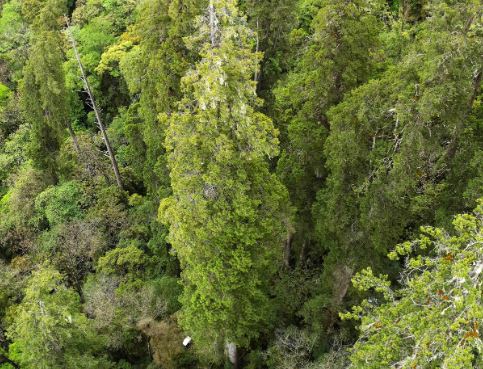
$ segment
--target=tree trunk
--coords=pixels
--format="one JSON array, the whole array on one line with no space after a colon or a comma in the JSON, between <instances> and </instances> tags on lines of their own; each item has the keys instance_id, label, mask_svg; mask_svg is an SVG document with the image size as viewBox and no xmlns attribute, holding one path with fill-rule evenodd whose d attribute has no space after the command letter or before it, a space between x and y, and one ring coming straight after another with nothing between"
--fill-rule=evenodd
<instances>
[{"instance_id":1,"label":"tree trunk","mask_svg":"<svg viewBox=\"0 0 483 369\"><path fill-rule=\"evenodd\" d=\"M214 5L212 1L211 0L208 7L209 17L210 36L211 46L214 48L218 46L219 29L218 26L219 22L215 11Z\"/></svg>"},{"instance_id":2,"label":"tree trunk","mask_svg":"<svg viewBox=\"0 0 483 369\"><path fill-rule=\"evenodd\" d=\"M299 263L302 267L305 263L306 255L307 244L307 240L305 238L302 243L301 249L300 250L299 259Z\"/></svg>"},{"instance_id":3,"label":"tree trunk","mask_svg":"<svg viewBox=\"0 0 483 369\"><path fill-rule=\"evenodd\" d=\"M96 105L94 97L89 83L82 63L80 57L75 40L73 36L70 31L70 26L67 16L66 18L67 28L67 32L71 42L72 46L81 74L81 78L83 82L85 90L88 95L92 108L95 114L96 120L104 140L106 146L113 170L118 187L122 189L122 183L118 167L117 161L115 157L114 152L112 148L104 125L101 119L99 110Z\"/></svg>"},{"instance_id":4,"label":"tree trunk","mask_svg":"<svg viewBox=\"0 0 483 369\"><path fill-rule=\"evenodd\" d=\"M292 245L293 234L289 231L287 231L287 237L285 242L284 253L284 265L288 268L290 268L291 253Z\"/></svg>"},{"instance_id":5,"label":"tree trunk","mask_svg":"<svg viewBox=\"0 0 483 369\"><path fill-rule=\"evenodd\" d=\"M236 344L231 342L227 342L226 345L226 351L228 358L234 369L238 369L238 355L237 348Z\"/></svg>"}]
</instances>

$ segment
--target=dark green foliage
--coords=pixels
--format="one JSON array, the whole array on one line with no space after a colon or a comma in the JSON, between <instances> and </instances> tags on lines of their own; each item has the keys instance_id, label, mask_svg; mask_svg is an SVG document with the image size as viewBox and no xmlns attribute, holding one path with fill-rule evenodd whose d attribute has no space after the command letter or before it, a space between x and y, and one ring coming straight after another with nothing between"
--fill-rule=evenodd
<instances>
[{"instance_id":1,"label":"dark green foliage","mask_svg":"<svg viewBox=\"0 0 483 369\"><path fill-rule=\"evenodd\" d=\"M483 196L482 7L478 0L0 0L0 369L218 369L477 368L481 367L481 209L469 215ZM69 36L73 37L122 179L122 190L115 185L108 148L80 74ZM186 348L182 340L193 339Z\"/></svg>"},{"instance_id":2,"label":"dark green foliage","mask_svg":"<svg viewBox=\"0 0 483 369\"><path fill-rule=\"evenodd\" d=\"M262 51L263 53L260 70L255 76L258 82L257 89L260 96L265 100L264 109L270 112L274 100L272 90L275 84L289 69L297 49L290 46L290 38L292 30L297 26L297 1L291 0L279 0L259 1L247 0L242 2L243 10L247 15L251 29L256 33L256 45L257 51Z\"/></svg>"},{"instance_id":3,"label":"dark green foliage","mask_svg":"<svg viewBox=\"0 0 483 369\"><path fill-rule=\"evenodd\" d=\"M277 106L281 111L279 119L286 138L282 145L284 149L278 164L278 173L290 191L292 201L297 208L297 229L302 237L295 235L295 244L303 255L315 251L311 210L317 191L324 185L327 172L325 165L324 144L331 130L332 123L327 114L329 109L340 102L347 92L368 80L374 72L378 57L378 35L382 26L378 18L378 8L367 6L366 1L329 1L324 3L312 21L310 39L302 46L303 52L294 69L276 90Z\"/></svg>"},{"instance_id":4,"label":"dark green foliage","mask_svg":"<svg viewBox=\"0 0 483 369\"><path fill-rule=\"evenodd\" d=\"M388 248L408 237L422 224L447 224L453 213L474 205L475 198L465 202L463 198L470 180L479 176L473 168L462 165L463 161L471 161L477 154L480 141L480 129L472 116L477 113L481 78L481 41L473 18L475 3L462 2L454 9L440 2L427 9L432 14L444 15L444 21L435 16L419 26L417 37L398 64L390 68L380 77L351 92L343 102L329 112L331 132L325 145L326 166L330 173L325 187L319 191L313 211L319 243L328 254L325 259L321 293L308 307L319 314L322 306L332 311L335 306L339 307L348 291L347 302L353 296L347 284L353 272L364 265L390 271L384 258ZM337 277L344 274L344 284ZM338 294L342 298L333 300Z\"/></svg>"},{"instance_id":5,"label":"dark green foliage","mask_svg":"<svg viewBox=\"0 0 483 369\"><path fill-rule=\"evenodd\" d=\"M163 145L165 127L161 126L158 120L158 115L162 113L169 113L175 109L176 103L181 98L180 81L190 63L196 59L196 54L187 49L183 41L183 37L189 36L193 29L192 21L199 13L205 2L189 0L143 0L139 5L136 11L136 20L132 28L120 44L116 45L115 51L126 49L120 58L120 69L128 84L131 94L139 94L139 101L138 112L143 121L141 133L144 143L144 150L145 162L143 168L139 167L143 172L143 179L148 191L157 198L166 195L169 190L169 173L166 167L165 149ZM140 80L139 73L145 77Z\"/></svg>"},{"instance_id":6,"label":"dark green foliage","mask_svg":"<svg viewBox=\"0 0 483 369\"><path fill-rule=\"evenodd\" d=\"M35 166L46 171L55 183L59 178L59 174L57 158L63 134L68 122L69 116L63 68L63 39L61 33L61 16L66 13L67 3L63 0L56 0L42 1L32 0L23 3L22 11L31 28L29 57L23 72L23 79L20 86L20 105L26 121L31 125L31 143L29 149L29 155Z\"/></svg>"}]
</instances>

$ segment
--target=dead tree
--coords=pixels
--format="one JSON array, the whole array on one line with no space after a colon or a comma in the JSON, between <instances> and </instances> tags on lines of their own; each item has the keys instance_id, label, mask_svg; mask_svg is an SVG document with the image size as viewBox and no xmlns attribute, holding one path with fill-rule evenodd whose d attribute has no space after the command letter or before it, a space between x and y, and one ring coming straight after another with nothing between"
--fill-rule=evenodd
<instances>
[{"instance_id":1,"label":"dead tree","mask_svg":"<svg viewBox=\"0 0 483 369\"><path fill-rule=\"evenodd\" d=\"M95 102L94 96L85 72L80 56L75 39L72 34L70 30L70 24L68 19L66 16L67 30L67 34L71 43L74 54L78 64L79 69L81 73L80 77L83 83L85 92L88 94L89 103L95 114L96 121L101 132L104 142L106 146L111 163L112 167L118 187L122 189L122 183L117 162L107 134L106 129L101 119L100 112Z\"/></svg>"}]
</instances>

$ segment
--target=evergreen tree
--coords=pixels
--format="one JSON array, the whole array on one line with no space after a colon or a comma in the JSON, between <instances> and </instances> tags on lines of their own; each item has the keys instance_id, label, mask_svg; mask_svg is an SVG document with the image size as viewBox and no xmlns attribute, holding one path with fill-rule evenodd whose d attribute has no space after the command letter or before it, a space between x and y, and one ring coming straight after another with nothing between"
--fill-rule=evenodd
<instances>
[{"instance_id":1,"label":"evergreen tree","mask_svg":"<svg viewBox=\"0 0 483 369\"><path fill-rule=\"evenodd\" d=\"M247 15L251 29L256 33L256 51L263 51L263 57L261 63L260 72L256 74L257 86L258 93L264 100L264 110L268 114L272 111L274 101L273 88L278 81L289 69L292 63L293 56L296 54L296 48L290 46L290 40L291 32L297 25L297 21L298 5L296 0L269 0L265 1L247 0L240 2Z\"/></svg>"},{"instance_id":2,"label":"evergreen tree","mask_svg":"<svg viewBox=\"0 0 483 369\"><path fill-rule=\"evenodd\" d=\"M361 335L351 352L352 368L377 368L386 367L411 368L448 368L455 369L478 368L483 364L483 353L480 336L482 331L480 326L483 315L481 296L483 267L481 252L483 248L483 208L482 201L473 214L460 214L453 221L454 231L450 232L440 228L422 227L423 234L417 240L400 244L389 255L393 261L401 257L407 258L406 267L401 278L402 286L398 289L391 288L386 276L375 277L369 268L357 274L353 279L354 286L363 291L373 290L377 298L364 300L362 304L353 308L352 313L342 314L343 318L361 319ZM383 302L377 303L380 296Z\"/></svg>"},{"instance_id":3,"label":"evergreen tree","mask_svg":"<svg viewBox=\"0 0 483 369\"><path fill-rule=\"evenodd\" d=\"M323 152L325 140L331 129L331 123L327 116L328 109L339 103L347 92L368 80L374 72L377 56L378 34L381 30L381 24L376 16L379 8L360 0L345 1L331 0L324 3L312 21L312 34L307 45L303 46L305 50L295 68L275 91L278 107L282 111L280 115L281 123L287 137L282 146L284 149L278 164L278 171L290 192L292 201L297 208L297 220L295 244L303 258L310 244L314 243L311 208L315 200L316 192L323 186L326 177L325 160ZM312 247L307 251L318 252L317 248Z\"/></svg>"},{"instance_id":4,"label":"evergreen tree","mask_svg":"<svg viewBox=\"0 0 483 369\"><path fill-rule=\"evenodd\" d=\"M26 120L31 126L31 143L29 149L29 155L35 165L48 173L54 182L58 179L59 173L57 156L61 145L65 128L70 127L69 113L63 68L63 39L60 31L62 26L62 16L67 12L67 2L63 0L34 0L23 3L23 10L26 20L30 23L31 31L30 49L29 58L25 67L23 80L20 87L21 105Z\"/></svg>"},{"instance_id":5,"label":"evergreen tree","mask_svg":"<svg viewBox=\"0 0 483 369\"><path fill-rule=\"evenodd\" d=\"M481 128L478 122L479 103L475 103L480 93L482 44L479 35L481 27L479 18L475 18L477 5L469 0L450 6L444 2L434 3L428 10L434 15L418 26L416 39L402 60L378 78L357 89L329 113L331 132L324 149L330 173L326 187L318 193L314 211L320 243L328 253L325 260L320 294L310 303L312 318L318 321L325 306L334 311L344 304L344 297L349 290L347 284L353 272L365 264L387 269L384 257L389 247L410 236L422 224L447 224L453 213L475 206L475 192L465 202L464 197L470 178L482 177L477 168L463 164L477 158L481 140ZM340 274L345 282L341 283Z\"/></svg>"},{"instance_id":6,"label":"evergreen tree","mask_svg":"<svg viewBox=\"0 0 483 369\"><path fill-rule=\"evenodd\" d=\"M481 214L458 216L452 226L453 214L469 212L483 195L482 8L478 0L0 0L0 369L126 369L164 367L174 369L229 368L320 369L365 368L468 368L481 366ZM361 328L338 314L354 304L356 308L344 317L362 318ZM394 264L386 259L387 250L398 244L391 257L404 257ZM422 224L424 235L413 242L399 243L413 238ZM63 35L67 16L72 23L66 33L76 50ZM109 158L120 186L113 187ZM193 348L183 347L183 338L191 335Z\"/></svg>"},{"instance_id":7,"label":"evergreen tree","mask_svg":"<svg viewBox=\"0 0 483 369\"><path fill-rule=\"evenodd\" d=\"M195 61L197 56L184 45L183 38L193 33L193 20L200 12L204 1L182 0L145 0L140 3L136 11L136 21L119 46L123 45L131 49L120 58L120 67L132 94L139 94L139 113L143 121L141 133L145 145L144 150L145 162L143 170L144 183L150 193L156 196L165 196L169 190L169 173L166 166L165 150L163 144L165 135L163 127L159 125L158 114L163 113L170 114L176 107L177 101L181 98L180 79L185 73L189 65ZM139 73L145 77L140 80Z\"/></svg>"},{"instance_id":8,"label":"evergreen tree","mask_svg":"<svg viewBox=\"0 0 483 369\"><path fill-rule=\"evenodd\" d=\"M160 218L171 226L169 238L181 262L184 288L181 322L198 345L205 347L217 342L246 346L259 335L269 318L270 304L268 288L272 276L278 265L284 231L284 222L289 222L286 190L273 174L269 173L266 158L277 155L277 132L269 118L255 110L260 101L256 98L254 76L261 55L252 51L254 38L233 0L212 0L200 22L198 32L188 40L191 47L199 47L201 59L182 79L183 98L179 104L179 111L161 118L168 125L166 142L173 196L160 202Z\"/></svg>"}]
</instances>

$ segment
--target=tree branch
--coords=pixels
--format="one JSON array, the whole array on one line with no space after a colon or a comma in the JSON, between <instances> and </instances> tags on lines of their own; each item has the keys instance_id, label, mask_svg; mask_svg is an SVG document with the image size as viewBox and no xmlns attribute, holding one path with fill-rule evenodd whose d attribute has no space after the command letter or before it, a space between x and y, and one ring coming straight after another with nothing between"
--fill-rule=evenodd
<instances>
[{"instance_id":1,"label":"tree branch","mask_svg":"<svg viewBox=\"0 0 483 369\"><path fill-rule=\"evenodd\" d=\"M13 361L3 354L0 354L0 364L10 364L13 368L18 369L20 369L20 365Z\"/></svg>"}]
</instances>

